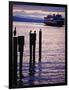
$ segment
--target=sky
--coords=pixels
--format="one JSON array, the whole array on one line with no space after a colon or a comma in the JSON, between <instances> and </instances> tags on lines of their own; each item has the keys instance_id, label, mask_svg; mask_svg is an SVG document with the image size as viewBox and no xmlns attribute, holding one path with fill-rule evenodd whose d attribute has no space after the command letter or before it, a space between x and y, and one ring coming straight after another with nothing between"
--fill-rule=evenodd
<instances>
[{"instance_id":1,"label":"sky","mask_svg":"<svg viewBox=\"0 0 69 90\"><path fill-rule=\"evenodd\" d=\"M14 5L13 8L13 16L16 16L14 15L19 16L17 15L25 16L29 16L34 17L32 16L37 17L41 17L42 18L49 14L55 14L53 13L58 14L62 14L64 17L65 8L63 7L58 7L44 6L40 6L26 5Z\"/></svg>"}]
</instances>

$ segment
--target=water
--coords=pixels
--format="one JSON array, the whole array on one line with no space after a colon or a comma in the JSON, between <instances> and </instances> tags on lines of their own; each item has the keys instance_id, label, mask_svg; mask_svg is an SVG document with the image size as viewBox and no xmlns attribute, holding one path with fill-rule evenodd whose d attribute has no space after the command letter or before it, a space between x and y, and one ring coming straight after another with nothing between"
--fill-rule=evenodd
<instances>
[{"instance_id":1,"label":"water","mask_svg":"<svg viewBox=\"0 0 69 90\"><path fill-rule=\"evenodd\" d=\"M24 77L23 80L24 86L30 85L34 84L32 85L48 84L64 83L65 81L65 29L64 25L63 27L58 27L46 26L42 23L34 23L18 22L13 22L13 31L15 26L16 28L16 32L17 32L16 36L19 36L24 35L25 37L24 53L23 64L23 73ZM36 51L35 56L36 60L35 75L32 77L33 76L29 77L29 33L31 29L33 33L35 30L36 32ZM38 58L39 52L38 54L39 50L39 32L40 28L42 31L42 53L41 64L38 63L38 62L39 56ZM18 67L17 74L19 78L19 69ZM18 63L19 61L19 51L18 53ZM16 79L19 80L19 79L20 78Z\"/></svg>"}]
</instances>

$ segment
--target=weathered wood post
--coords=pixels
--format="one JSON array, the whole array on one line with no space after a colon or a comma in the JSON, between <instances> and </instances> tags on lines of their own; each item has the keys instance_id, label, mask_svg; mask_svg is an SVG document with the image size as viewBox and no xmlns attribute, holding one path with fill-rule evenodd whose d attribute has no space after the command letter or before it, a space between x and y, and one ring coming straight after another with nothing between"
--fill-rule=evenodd
<instances>
[{"instance_id":1,"label":"weathered wood post","mask_svg":"<svg viewBox=\"0 0 69 90\"><path fill-rule=\"evenodd\" d=\"M42 32L40 28L39 35L39 61L38 65L39 69L39 77L41 77L41 73L42 69L41 64L41 57L42 53L41 55L42 49ZM41 82L41 80L38 81Z\"/></svg>"},{"instance_id":2,"label":"weathered wood post","mask_svg":"<svg viewBox=\"0 0 69 90\"><path fill-rule=\"evenodd\" d=\"M35 53L36 41L36 31L34 31L33 38L33 44L32 42L33 46L33 75L35 72Z\"/></svg>"},{"instance_id":3,"label":"weathered wood post","mask_svg":"<svg viewBox=\"0 0 69 90\"><path fill-rule=\"evenodd\" d=\"M34 75L35 69L35 50L36 38L36 32L32 33L31 34L31 30L29 36L30 34L30 39L29 37L30 41L30 56L29 69L29 75Z\"/></svg>"},{"instance_id":4,"label":"weathered wood post","mask_svg":"<svg viewBox=\"0 0 69 90\"><path fill-rule=\"evenodd\" d=\"M12 52L12 76L13 74L12 79L12 84L14 88L17 84L17 39L15 31L16 33L16 27L15 27L13 35L15 36L13 37L12 38L12 44L13 42L12 47L13 47L12 50L13 54Z\"/></svg>"},{"instance_id":5,"label":"weathered wood post","mask_svg":"<svg viewBox=\"0 0 69 90\"><path fill-rule=\"evenodd\" d=\"M23 76L22 69L23 65L22 67L23 62L23 58L24 46L24 36L18 36L18 42L19 46L20 58L19 69L20 81L20 86L23 82L22 81Z\"/></svg>"},{"instance_id":6,"label":"weathered wood post","mask_svg":"<svg viewBox=\"0 0 69 90\"><path fill-rule=\"evenodd\" d=\"M14 43L13 47L14 45L14 55L13 68L13 75L14 73L13 78L13 82L15 87L17 84L17 37L13 37Z\"/></svg>"},{"instance_id":7,"label":"weathered wood post","mask_svg":"<svg viewBox=\"0 0 69 90\"><path fill-rule=\"evenodd\" d=\"M14 36L16 36L16 28L15 26L14 32Z\"/></svg>"},{"instance_id":8,"label":"weathered wood post","mask_svg":"<svg viewBox=\"0 0 69 90\"><path fill-rule=\"evenodd\" d=\"M34 33L30 33L33 31L30 31L29 36L30 36L29 41L30 39L30 46L29 44L30 48L30 55L29 68L29 74L30 76L29 81L29 85L33 85L34 84L34 80L35 68L35 53L36 41L36 32L34 30Z\"/></svg>"},{"instance_id":9,"label":"weathered wood post","mask_svg":"<svg viewBox=\"0 0 69 90\"><path fill-rule=\"evenodd\" d=\"M29 75L31 75L32 67L32 47L31 36L31 32L32 32L31 30L29 34L29 38L30 46L29 44L30 48L29 46L30 50L30 56L29 67Z\"/></svg>"},{"instance_id":10,"label":"weathered wood post","mask_svg":"<svg viewBox=\"0 0 69 90\"><path fill-rule=\"evenodd\" d=\"M40 28L39 35L39 63L41 63L41 57L42 45L42 32Z\"/></svg>"}]
</instances>

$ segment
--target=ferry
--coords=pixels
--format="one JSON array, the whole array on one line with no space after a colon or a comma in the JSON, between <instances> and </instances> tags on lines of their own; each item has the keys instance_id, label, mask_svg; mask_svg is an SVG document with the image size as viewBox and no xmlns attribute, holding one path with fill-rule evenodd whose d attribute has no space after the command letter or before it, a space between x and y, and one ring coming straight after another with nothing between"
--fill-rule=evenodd
<instances>
[{"instance_id":1,"label":"ferry","mask_svg":"<svg viewBox=\"0 0 69 90\"><path fill-rule=\"evenodd\" d=\"M58 14L55 15L54 13L53 15L49 15L46 17L44 17L44 23L45 25L54 26L60 27L64 25L64 17L63 19L62 15Z\"/></svg>"}]
</instances>

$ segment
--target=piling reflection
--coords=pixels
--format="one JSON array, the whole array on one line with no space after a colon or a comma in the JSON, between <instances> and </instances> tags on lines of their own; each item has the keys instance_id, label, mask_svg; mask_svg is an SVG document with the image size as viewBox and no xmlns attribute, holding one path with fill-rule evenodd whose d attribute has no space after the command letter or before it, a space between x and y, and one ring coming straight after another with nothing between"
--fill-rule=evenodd
<instances>
[{"instance_id":1,"label":"piling reflection","mask_svg":"<svg viewBox=\"0 0 69 90\"><path fill-rule=\"evenodd\" d=\"M38 73L38 77L40 77L41 79L42 69L42 65L40 61L38 64L39 71ZM38 82L41 83L41 80L39 78Z\"/></svg>"}]
</instances>

